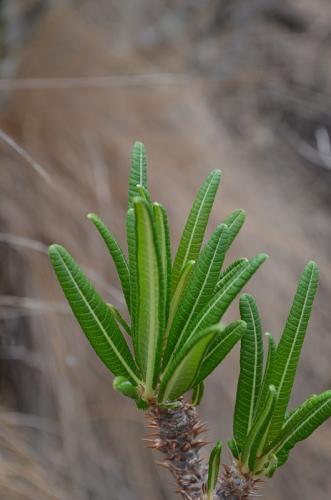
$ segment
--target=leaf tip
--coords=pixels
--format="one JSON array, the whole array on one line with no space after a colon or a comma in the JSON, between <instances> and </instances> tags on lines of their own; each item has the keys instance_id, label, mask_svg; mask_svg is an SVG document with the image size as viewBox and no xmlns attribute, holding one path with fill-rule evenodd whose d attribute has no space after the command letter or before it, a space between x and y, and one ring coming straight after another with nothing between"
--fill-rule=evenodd
<instances>
[{"instance_id":1,"label":"leaf tip","mask_svg":"<svg viewBox=\"0 0 331 500\"><path fill-rule=\"evenodd\" d=\"M219 182L222 176L222 171L219 169L215 169L210 172L210 178L214 177L214 179L215 177L218 181Z\"/></svg>"},{"instance_id":2,"label":"leaf tip","mask_svg":"<svg viewBox=\"0 0 331 500\"><path fill-rule=\"evenodd\" d=\"M53 257L57 254L62 250L65 248L58 244L51 244L48 249L48 254L51 259Z\"/></svg>"},{"instance_id":3,"label":"leaf tip","mask_svg":"<svg viewBox=\"0 0 331 500\"><path fill-rule=\"evenodd\" d=\"M138 140L136 141L135 141L133 145L133 149L137 148L141 148L145 149L145 146L143 142Z\"/></svg>"},{"instance_id":4,"label":"leaf tip","mask_svg":"<svg viewBox=\"0 0 331 500\"><path fill-rule=\"evenodd\" d=\"M245 293L241 295L240 299L240 303L251 300L252 299L254 300L253 296L247 293Z\"/></svg>"},{"instance_id":5,"label":"leaf tip","mask_svg":"<svg viewBox=\"0 0 331 500\"><path fill-rule=\"evenodd\" d=\"M93 222L98 219L98 216L94 213L88 213L87 216L88 219L93 221Z\"/></svg>"},{"instance_id":6,"label":"leaf tip","mask_svg":"<svg viewBox=\"0 0 331 500\"><path fill-rule=\"evenodd\" d=\"M319 268L316 262L311 260L311 261L308 262L305 267L305 271L309 271L314 272L318 275L317 276L319 275Z\"/></svg>"},{"instance_id":7,"label":"leaf tip","mask_svg":"<svg viewBox=\"0 0 331 500\"><path fill-rule=\"evenodd\" d=\"M215 449L218 453L222 448L222 443L219 439L216 443L215 448Z\"/></svg>"},{"instance_id":8,"label":"leaf tip","mask_svg":"<svg viewBox=\"0 0 331 500\"><path fill-rule=\"evenodd\" d=\"M246 212L244 209L240 208L237 208L239 209L234 210L233 215L237 216L242 215L243 218L246 218L247 213Z\"/></svg>"}]
</instances>

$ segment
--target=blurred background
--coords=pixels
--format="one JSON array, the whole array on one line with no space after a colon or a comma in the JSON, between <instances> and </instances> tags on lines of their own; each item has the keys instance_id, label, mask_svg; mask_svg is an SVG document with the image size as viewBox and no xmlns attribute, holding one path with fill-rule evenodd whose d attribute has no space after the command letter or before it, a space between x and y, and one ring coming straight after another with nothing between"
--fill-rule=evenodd
<instances>
[{"instance_id":1,"label":"blurred background","mask_svg":"<svg viewBox=\"0 0 331 500\"><path fill-rule=\"evenodd\" d=\"M0 268L0 498L8 500L169 500L175 497L171 478L154 463L159 457L143 447L144 419L129 401L114 393L110 374L98 360L68 310L47 259L47 245L54 241L65 245L77 259L106 299L123 309L123 303L111 259L85 214L93 210L105 219L124 246L124 224L130 149L135 139L144 141L149 153L150 185L153 197L168 207L175 247L196 190L211 168L223 170L222 188L212 215L211 227L223 220L234 208L245 208L248 219L232 250L230 259L266 251L271 257L246 288L258 299L264 328L279 338L299 276L307 260L315 259L321 268L321 282L291 404L298 404L308 395L331 387L330 301L331 297L330 243L331 231L331 0L134 0L1 0L0 63ZM331 421L293 451L287 465L264 485L263 492L267 500L328 500L331 494ZM238 365L238 346L210 379L200 414L208 422L210 441L230 439ZM238 317L238 303L234 304L227 317Z\"/></svg>"}]
</instances>

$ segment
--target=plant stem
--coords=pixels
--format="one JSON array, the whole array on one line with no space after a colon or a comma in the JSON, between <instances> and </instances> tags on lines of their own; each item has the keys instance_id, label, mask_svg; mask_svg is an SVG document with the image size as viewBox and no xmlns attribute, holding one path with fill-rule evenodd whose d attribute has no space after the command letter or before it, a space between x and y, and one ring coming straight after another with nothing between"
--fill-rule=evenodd
<instances>
[{"instance_id":1,"label":"plant stem","mask_svg":"<svg viewBox=\"0 0 331 500\"><path fill-rule=\"evenodd\" d=\"M149 409L148 414L149 423L148 427L152 432L148 440L148 447L156 449L162 453L165 459L159 464L168 469L176 480L177 492L184 498L188 500L201 500L206 499L207 466L201 460L199 454L202 447L207 443L197 437L206 430L199 419L196 407L179 399L178 404L175 408L167 408L155 405Z\"/></svg>"},{"instance_id":2,"label":"plant stem","mask_svg":"<svg viewBox=\"0 0 331 500\"><path fill-rule=\"evenodd\" d=\"M255 479L251 474L242 473L235 462L230 466L224 466L224 470L220 478L218 487L215 493L215 498L222 500L250 500L256 492L261 481L260 479Z\"/></svg>"},{"instance_id":3,"label":"plant stem","mask_svg":"<svg viewBox=\"0 0 331 500\"><path fill-rule=\"evenodd\" d=\"M181 398L175 407L166 407L155 405L151 406L147 413L148 423L147 428L151 431L147 441L147 447L157 450L163 454L163 461L158 464L168 469L175 479L178 493L186 500L249 500L256 490L260 480L241 472L235 462L230 466L225 466L214 493L207 494L207 466L200 458L200 450L207 442L199 439L199 435L207 430L198 417L197 408L191 404L184 402Z\"/></svg>"}]
</instances>

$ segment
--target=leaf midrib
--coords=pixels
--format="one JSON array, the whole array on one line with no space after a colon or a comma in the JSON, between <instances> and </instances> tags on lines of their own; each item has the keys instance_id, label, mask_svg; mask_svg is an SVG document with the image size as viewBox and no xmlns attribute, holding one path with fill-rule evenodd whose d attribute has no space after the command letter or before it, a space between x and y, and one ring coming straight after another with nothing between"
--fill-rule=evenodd
<instances>
[{"instance_id":1,"label":"leaf midrib","mask_svg":"<svg viewBox=\"0 0 331 500\"><path fill-rule=\"evenodd\" d=\"M255 393L257 385L257 363L258 355L257 348L258 350L257 337L257 331L251 306L251 305L248 299L249 312L251 317L254 333L254 342L255 346L254 355L254 362L253 381L251 397L249 415L248 426L247 430L249 433L249 431L251 427L254 413Z\"/></svg>"},{"instance_id":2,"label":"leaf midrib","mask_svg":"<svg viewBox=\"0 0 331 500\"><path fill-rule=\"evenodd\" d=\"M154 274L153 264L151 262L149 269L149 289L152 293L149 294L149 301L151 305L151 312L144 312L149 315L150 318L148 323L149 327L149 339L151 340L148 344L147 356L146 373L146 389L153 387L154 372L156 359L156 355L158 335L158 324L157 315L153 313L157 308L157 297L155 297L155 288L158 291L159 288L156 282L153 278Z\"/></svg>"},{"instance_id":3,"label":"leaf midrib","mask_svg":"<svg viewBox=\"0 0 331 500\"><path fill-rule=\"evenodd\" d=\"M204 203L207 196L212 185L212 181L213 181L215 177L215 173L211 179L206 191L200 203L200 205L191 233L189 241L189 243L186 247L185 254L182 260L182 264L180 269L179 270L179 274L181 273L186 262L187 256L188 256L191 245L198 222L203 206ZM186 229L185 227L184 232Z\"/></svg>"},{"instance_id":4,"label":"leaf midrib","mask_svg":"<svg viewBox=\"0 0 331 500\"><path fill-rule=\"evenodd\" d=\"M143 182L143 147L141 143L139 146L139 184L144 185Z\"/></svg>"},{"instance_id":5,"label":"leaf midrib","mask_svg":"<svg viewBox=\"0 0 331 500\"><path fill-rule=\"evenodd\" d=\"M298 325L294 339L294 340L291 346L290 353L288 357L286 362L285 369L281 378L280 382L278 386L277 394L277 398L279 398L279 396L282 390L283 386L287 373L288 368L290 364L293 352L296 345L297 338L299 334L301 326L303 319L304 313L308 299L311 286L313 278L314 270L312 269L306 294L304 304L302 308Z\"/></svg>"}]
</instances>

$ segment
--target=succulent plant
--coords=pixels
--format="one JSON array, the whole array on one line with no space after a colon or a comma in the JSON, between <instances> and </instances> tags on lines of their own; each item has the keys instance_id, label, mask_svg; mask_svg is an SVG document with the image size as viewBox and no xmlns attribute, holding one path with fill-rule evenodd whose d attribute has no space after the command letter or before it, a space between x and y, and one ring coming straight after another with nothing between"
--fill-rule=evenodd
<instances>
[{"instance_id":1,"label":"succulent plant","mask_svg":"<svg viewBox=\"0 0 331 500\"><path fill-rule=\"evenodd\" d=\"M284 464L292 447L307 436L331 414L331 391L312 396L298 408L287 414L287 407L318 281L318 269L314 262L308 264L301 278L290 314L278 347L270 334L266 334L269 344L267 360L264 369L262 328L254 298L246 294L240 298L240 319L227 325L221 321L229 306L268 256L263 254L237 260L223 270L225 256L245 221L245 211L236 209L213 232L203 247L204 236L221 177L220 170L212 171L205 180L197 194L187 220L175 257L172 262L167 212L161 204L153 201L147 187L147 159L144 145L138 141L133 148L128 194L128 208L126 220L127 254L121 249L116 239L101 219L95 214L88 215L105 242L117 270L126 304L128 321L120 311L100 296L66 249L56 244L50 246L49 253L57 277L74 314L95 352L114 375L113 388L133 400L139 409L147 412L151 434L147 441L149 447L159 450L164 456L163 464L175 477L179 493L186 499L244 499L253 494L262 475L271 476L278 467ZM239 340L241 340L240 370L234 419L234 438L228 443L235 461L220 474L221 442L217 443L211 453L208 467L200 458L198 450L207 443L198 437L205 430L197 414L197 405L202 401L204 382ZM183 396L192 389L191 402L185 401Z\"/></svg>"}]
</instances>

